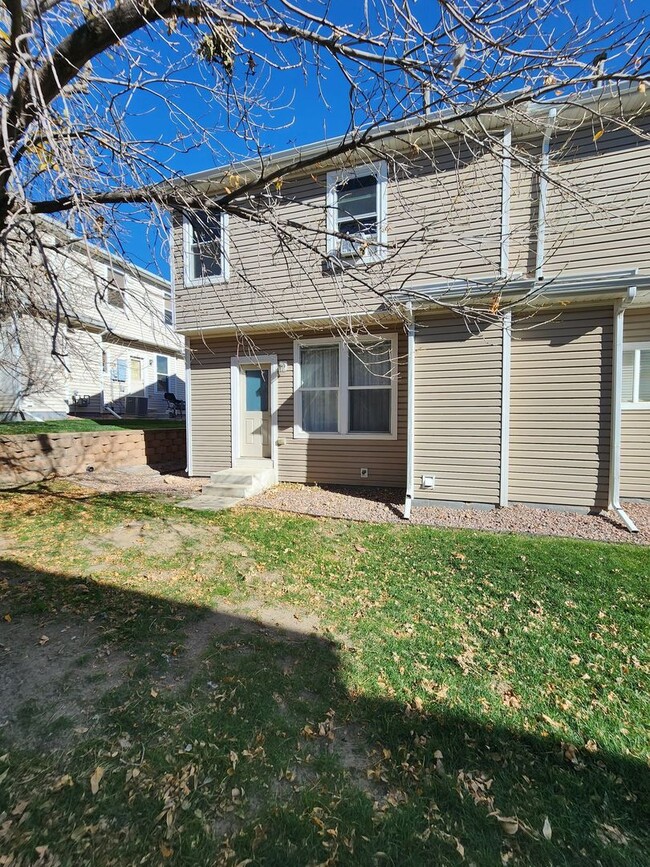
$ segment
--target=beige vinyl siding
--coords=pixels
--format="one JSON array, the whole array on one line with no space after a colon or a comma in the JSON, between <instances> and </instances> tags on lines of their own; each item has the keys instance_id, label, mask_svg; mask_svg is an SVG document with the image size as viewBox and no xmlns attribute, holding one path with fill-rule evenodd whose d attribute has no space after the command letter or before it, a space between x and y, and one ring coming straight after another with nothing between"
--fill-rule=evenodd
<instances>
[{"instance_id":1,"label":"beige vinyl siding","mask_svg":"<svg viewBox=\"0 0 650 867\"><path fill-rule=\"evenodd\" d=\"M543 311L532 317L519 317L514 323L512 347L510 435L510 501L588 508L607 507L610 427L612 329L613 311L609 309L585 310Z\"/></svg>"},{"instance_id":2,"label":"beige vinyl siding","mask_svg":"<svg viewBox=\"0 0 650 867\"><path fill-rule=\"evenodd\" d=\"M595 272L650 266L650 246L647 241L650 224L650 172L649 145L646 139L629 131L606 129L594 142L594 135L602 131L600 121L596 118L592 124L571 135L559 135L553 140L550 173L553 182L549 184L547 215L545 270L546 274ZM650 127L647 118L636 121L647 133Z\"/></svg>"},{"instance_id":3,"label":"beige vinyl siding","mask_svg":"<svg viewBox=\"0 0 650 867\"><path fill-rule=\"evenodd\" d=\"M221 326L279 323L287 319L323 318L325 322L334 316L351 316L375 312L384 308L382 293L408 279L417 283L497 273L500 245L499 216L501 204L501 173L498 161L488 153L471 153L467 148L447 145L436 150L432 157L423 154L411 160L407 171L390 166L387 188L387 230L391 253L386 262L369 268L333 274L322 266L326 245L326 172L303 179L285 181L275 206L281 222L293 221L305 227L294 231L315 250L297 241L282 243L269 223L273 215L263 211L264 224L229 217L229 282L184 286L182 220L177 214L173 224L176 322L180 331Z\"/></svg>"},{"instance_id":4,"label":"beige vinyl siding","mask_svg":"<svg viewBox=\"0 0 650 867\"><path fill-rule=\"evenodd\" d=\"M502 345L501 327L494 323L478 334L470 334L463 320L459 316L441 315L433 319L418 323L416 333L415 372L414 454L414 498L443 501L477 502L497 504L499 500L501 430ZM434 489L422 488L421 481L422 475L435 475L436 481Z\"/></svg>"},{"instance_id":5,"label":"beige vinyl siding","mask_svg":"<svg viewBox=\"0 0 650 867\"><path fill-rule=\"evenodd\" d=\"M621 481L620 480L621 497L650 499L650 409L623 409L622 414ZM624 313L624 342L650 342L650 308L640 309L631 308Z\"/></svg>"},{"instance_id":6,"label":"beige vinyl siding","mask_svg":"<svg viewBox=\"0 0 650 867\"><path fill-rule=\"evenodd\" d=\"M278 438L285 438L285 444L278 447L279 481L380 486L404 486L406 469L406 373L403 360L406 350L405 335L400 331L398 346L398 439L359 439L344 437L337 439L293 439L294 411L293 339L287 335L280 333L255 336L251 341L238 344L235 338L215 338L192 342L192 365L191 378L192 400L192 450L193 474L203 476L231 466L231 399L230 360L232 356L276 355L279 362L286 361L287 369L278 375ZM368 479L361 479L360 472L361 467L368 468ZM324 336L310 333L309 337Z\"/></svg>"}]
</instances>

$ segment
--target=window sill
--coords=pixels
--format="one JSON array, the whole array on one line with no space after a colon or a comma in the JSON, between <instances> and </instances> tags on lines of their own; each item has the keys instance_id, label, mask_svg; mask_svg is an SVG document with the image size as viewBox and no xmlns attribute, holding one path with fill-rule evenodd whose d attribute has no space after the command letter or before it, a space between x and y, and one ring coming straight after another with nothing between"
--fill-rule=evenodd
<instances>
[{"instance_id":1,"label":"window sill","mask_svg":"<svg viewBox=\"0 0 650 867\"><path fill-rule=\"evenodd\" d=\"M298 429L294 429L294 439L307 440L343 440L350 441L373 440L397 440L397 434L391 433L351 433L343 434L339 433L315 432L308 432Z\"/></svg>"},{"instance_id":2,"label":"window sill","mask_svg":"<svg viewBox=\"0 0 650 867\"><path fill-rule=\"evenodd\" d=\"M620 408L624 411L650 411L650 401L642 401L634 403L622 403Z\"/></svg>"},{"instance_id":3,"label":"window sill","mask_svg":"<svg viewBox=\"0 0 650 867\"><path fill-rule=\"evenodd\" d=\"M218 277L202 278L191 279L187 277L184 281L184 288L195 288L205 286L217 285L227 283L228 281L227 277L223 276Z\"/></svg>"},{"instance_id":4,"label":"window sill","mask_svg":"<svg viewBox=\"0 0 650 867\"><path fill-rule=\"evenodd\" d=\"M352 254L341 255L336 248L327 252L328 265L330 269L348 270L357 267L362 267L380 263L384 261L389 257L386 249L379 253L359 256Z\"/></svg>"}]
</instances>

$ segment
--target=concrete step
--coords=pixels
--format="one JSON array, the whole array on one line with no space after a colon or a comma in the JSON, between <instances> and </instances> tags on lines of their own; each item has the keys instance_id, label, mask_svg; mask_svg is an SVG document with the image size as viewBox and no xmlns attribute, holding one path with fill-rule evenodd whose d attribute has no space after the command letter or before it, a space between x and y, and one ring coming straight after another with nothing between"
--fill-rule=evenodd
<instances>
[{"instance_id":1,"label":"concrete step","mask_svg":"<svg viewBox=\"0 0 650 867\"><path fill-rule=\"evenodd\" d=\"M265 486L275 483L275 477L273 469L265 467L257 468L251 466L249 467L240 467L233 469L228 469L212 473L210 479L210 484L217 485L248 485L261 484Z\"/></svg>"},{"instance_id":2,"label":"concrete step","mask_svg":"<svg viewBox=\"0 0 650 867\"><path fill-rule=\"evenodd\" d=\"M210 483L202 487L202 494L211 496L234 497L242 499L253 495L262 489L256 485L254 479L249 483Z\"/></svg>"},{"instance_id":3,"label":"concrete step","mask_svg":"<svg viewBox=\"0 0 650 867\"><path fill-rule=\"evenodd\" d=\"M205 511L218 511L230 508L235 506L241 502L241 498L235 497L224 497L208 495L200 495L190 500L184 501L177 504L179 507Z\"/></svg>"},{"instance_id":4,"label":"concrete step","mask_svg":"<svg viewBox=\"0 0 650 867\"><path fill-rule=\"evenodd\" d=\"M244 466L212 473L209 483L203 486L201 496L177 504L182 507L200 510L216 511L229 508L258 493L276 483L275 473L272 467L266 467Z\"/></svg>"},{"instance_id":5,"label":"concrete step","mask_svg":"<svg viewBox=\"0 0 650 867\"><path fill-rule=\"evenodd\" d=\"M217 485L223 484L226 485L249 485L254 482L256 475L253 471L249 472L243 472L226 470L218 472L212 473L210 477L210 483Z\"/></svg>"}]
</instances>

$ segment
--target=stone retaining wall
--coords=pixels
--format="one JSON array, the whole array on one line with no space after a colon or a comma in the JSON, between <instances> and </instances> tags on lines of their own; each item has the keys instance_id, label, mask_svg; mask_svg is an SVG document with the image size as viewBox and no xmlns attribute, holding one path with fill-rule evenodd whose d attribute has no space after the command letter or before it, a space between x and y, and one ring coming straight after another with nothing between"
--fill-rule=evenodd
<instances>
[{"instance_id":1,"label":"stone retaining wall","mask_svg":"<svg viewBox=\"0 0 650 867\"><path fill-rule=\"evenodd\" d=\"M0 486L18 485L54 476L65 476L86 472L89 466L96 470L110 467L164 464L184 467L186 462L186 448L185 431L181 429L161 429L157 430L129 430L75 433L25 434L10 436L0 435Z\"/></svg>"}]
</instances>

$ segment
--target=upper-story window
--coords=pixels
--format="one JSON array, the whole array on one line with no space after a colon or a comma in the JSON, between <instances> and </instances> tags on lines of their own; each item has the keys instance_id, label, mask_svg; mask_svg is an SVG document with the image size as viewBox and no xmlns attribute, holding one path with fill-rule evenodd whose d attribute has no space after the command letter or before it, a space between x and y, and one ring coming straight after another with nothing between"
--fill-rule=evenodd
<instances>
[{"instance_id":1,"label":"upper-story window","mask_svg":"<svg viewBox=\"0 0 650 867\"><path fill-rule=\"evenodd\" d=\"M294 402L296 436L321 437L344 436L393 438L396 434L396 361L397 337L393 336L387 339L372 339L351 343L341 339L331 338L297 341L295 345L294 360L295 391Z\"/></svg>"},{"instance_id":2,"label":"upper-story window","mask_svg":"<svg viewBox=\"0 0 650 867\"><path fill-rule=\"evenodd\" d=\"M633 344L624 344L623 359L623 376L622 399L623 408L645 408L650 409L650 343L635 343Z\"/></svg>"},{"instance_id":3,"label":"upper-story window","mask_svg":"<svg viewBox=\"0 0 650 867\"><path fill-rule=\"evenodd\" d=\"M185 280L186 285L194 285L206 282L219 282L228 280L227 232L227 216L224 212L208 211L195 211L184 216L184 246Z\"/></svg>"},{"instance_id":4,"label":"upper-story window","mask_svg":"<svg viewBox=\"0 0 650 867\"><path fill-rule=\"evenodd\" d=\"M327 211L328 253L334 253L343 259L371 262L385 258L387 238L386 188L387 184L386 163L381 162L327 174Z\"/></svg>"},{"instance_id":5,"label":"upper-story window","mask_svg":"<svg viewBox=\"0 0 650 867\"><path fill-rule=\"evenodd\" d=\"M124 309L125 305L126 279L125 272L120 268L116 266L107 266L107 285L106 300L109 305L117 309Z\"/></svg>"}]
</instances>

